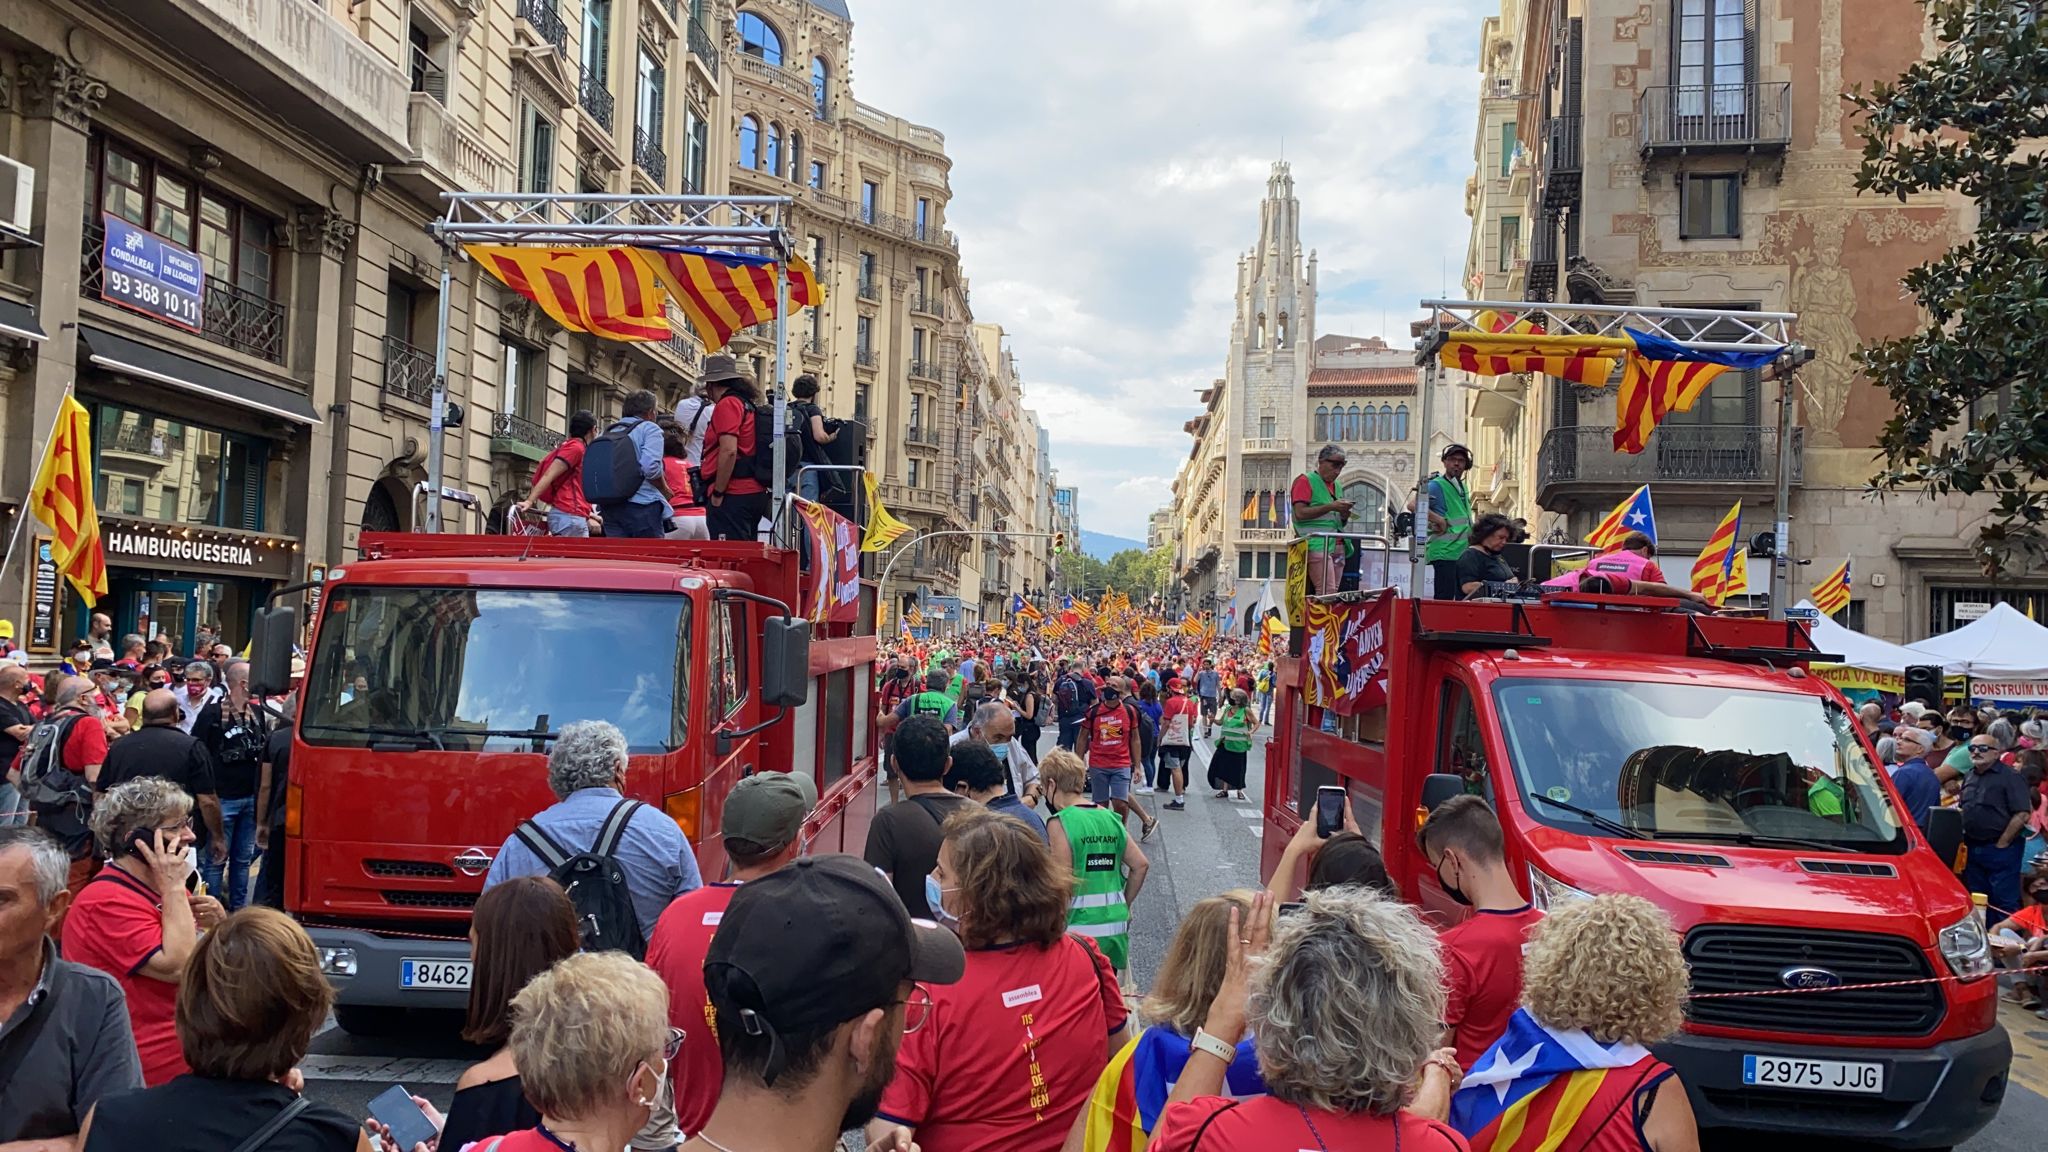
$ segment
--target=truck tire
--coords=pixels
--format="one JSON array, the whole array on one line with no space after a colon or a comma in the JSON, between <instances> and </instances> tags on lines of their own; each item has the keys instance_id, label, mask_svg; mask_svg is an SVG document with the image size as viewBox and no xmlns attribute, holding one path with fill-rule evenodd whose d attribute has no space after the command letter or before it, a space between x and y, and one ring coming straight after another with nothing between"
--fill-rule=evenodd
<instances>
[{"instance_id":1,"label":"truck tire","mask_svg":"<svg viewBox=\"0 0 2048 1152\"><path fill-rule=\"evenodd\" d=\"M398 1030L404 1016L405 1009L395 1007L352 1005L337 1005L334 1009L335 1021L343 1030L355 1036L372 1037L389 1035Z\"/></svg>"}]
</instances>

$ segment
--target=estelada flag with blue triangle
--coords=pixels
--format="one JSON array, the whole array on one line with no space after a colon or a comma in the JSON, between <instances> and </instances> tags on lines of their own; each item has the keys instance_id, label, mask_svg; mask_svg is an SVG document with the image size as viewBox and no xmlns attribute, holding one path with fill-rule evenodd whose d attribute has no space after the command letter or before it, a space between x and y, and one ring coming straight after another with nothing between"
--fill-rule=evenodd
<instances>
[{"instance_id":1,"label":"estelada flag with blue triangle","mask_svg":"<svg viewBox=\"0 0 2048 1152\"><path fill-rule=\"evenodd\" d=\"M1629 532L1642 531L1653 543L1657 543L1657 531L1649 485L1642 485L1603 518L1588 535L1586 543L1604 550L1616 548Z\"/></svg>"},{"instance_id":2,"label":"estelada flag with blue triangle","mask_svg":"<svg viewBox=\"0 0 2048 1152\"><path fill-rule=\"evenodd\" d=\"M1480 1057L1451 1099L1449 1125L1466 1138L1473 1152L1530 1152L1557 1148L1584 1118L1608 1115L1607 1103L1618 1097L1625 1108L1631 1095L1658 1074L1648 1049L1626 1042L1606 1044L1580 1030L1555 1029L1542 1024L1523 1007L1511 1016L1506 1033Z\"/></svg>"},{"instance_id":3,"label":"estelada flag with blue triangle","mask_svg":"<svg viewBox=\"0 0 2048 1152\"><path fill-rule=\"evenodd\" d=\"M1043 613L1034 605L1022 597L1021 593L1013 593L1012 614L1035 622L1043 620Z\"/></svg>"},{"instance_id":4,"label":"estelada flag with blue triangle","mask_svg":"<svg viewBox=\"0 0 2048 1152\"><path fill-rule=\"evenodd\" d=\"M1835 616L1848 606L1852 598L1852 587L1851 560L1846 557L1842 564L1827 575L1812 587L1810 597L1815 607L1828 616Z\"/></svg>"}]
</instances>

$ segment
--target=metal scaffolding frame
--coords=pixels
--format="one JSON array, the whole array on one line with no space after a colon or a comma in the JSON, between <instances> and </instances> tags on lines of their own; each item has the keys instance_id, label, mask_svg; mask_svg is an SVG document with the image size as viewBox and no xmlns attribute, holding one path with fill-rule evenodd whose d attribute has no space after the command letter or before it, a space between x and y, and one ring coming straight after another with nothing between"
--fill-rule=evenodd
<instances>
[{"instance_id":1,"label":"metal scaffolding frame","mask_svg":"<svg viewBox=\"0 0 2048 1152\"><path fill-rule=\"evenodd\" d=\"M1793 435L1793 372L1814 354L1794 340L1797 314L1719 309L1553 304L1540 302L1425 299L1419 302L1428 315L1416 344L1416 362L1423 372L1418 448L1415 528L1411 542L1411 591L1418 597L1427 595L1428 495L1433 408L1441 369L1438 353L1449 339L1460 334L1502 337L1496 328L1481 320L1482 314L1507 315L1539 325L1543 331L1526 339L1538 348L1548 341L1567 348L1574 338L1626 338L1625 328L1660 337L1692 350L1749 352L1781 350L1768 372L1781 381L1779 394L1775 536L1770 605L1772 619L1782 619L1789 597L1790 568L1789 497L1790 458Z\"/></svg>"},{"instance_id":2,"label":"metal scaffolding frame","mask_svg":"<svg viewBox=\"0 0 2048 1152\"><path fill-rule=\"evenodd\" d=\"M770 256L782 267L794 252L786 224L792 198L768 196L640 195L598 193L489 193L443 192L445 211L426 228L442 247L428 458L428 492L445 495L443 475L452 262L466 257L461 246L477 243L545 247L603 247L620 245L655 248L710 247ZM775 377L772 392L774 461L773 506L779 507L786 493L787 347L788 282L786 272L777 276L777 307L775 319ZM441 498L429 498L426 531L442 532Z\"/></svg>"}]
</instances>

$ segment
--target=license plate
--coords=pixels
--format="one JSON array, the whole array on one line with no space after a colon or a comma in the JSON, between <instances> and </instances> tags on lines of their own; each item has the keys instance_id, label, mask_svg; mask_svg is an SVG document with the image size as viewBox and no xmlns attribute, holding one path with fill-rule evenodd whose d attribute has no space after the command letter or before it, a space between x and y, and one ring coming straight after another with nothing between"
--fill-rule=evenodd
<instances>
[{"instance_id":1,"label":"license plate","mask_svg":"<svg viewBox=\"0 0 2048 1152\"><path fill-rule=\"evenodd\" d=\"M400 984L402 988L417 989L442 989L467 990L471 983L471 962L466 960L445 960L408 958L401 960Z\"/></svg>"},{"instance_id":2,"label":"license plate","mask_svg":"<svg viewBox=\"0 0 2048 1152\"><path fill-rule=\"evenodd\" d=\"M1827 1092L1881 1094L1884 1089L1884 1067L1881 1063L1802 1059L1749 1054L1744 1056L1743 1082L1747 1085Z\"/></svg>"}]
</instances>

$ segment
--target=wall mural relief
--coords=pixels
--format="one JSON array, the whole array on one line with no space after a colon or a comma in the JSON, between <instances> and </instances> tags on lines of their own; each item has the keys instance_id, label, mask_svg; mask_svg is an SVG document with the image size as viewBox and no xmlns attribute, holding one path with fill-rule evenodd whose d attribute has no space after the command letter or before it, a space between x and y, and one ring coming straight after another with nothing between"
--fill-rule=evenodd
<instances>
[{"instance_id":1,"label":"wall mural relief","mask_svg":"<svg viewBox=\"0 0 2048 1152\"><path fill-rule=\"evenodd\" d=\"M1836 207L1803 214L1809 226L1809 243L1791 254L1793 268L1790 289L1792 308L1798 315L1797 338L1815 352L1815 359L1799 373L1809 442L1819 447L1841 447L1839 428L1858 374L1853 354L1861 342L1855 323L1857 301L1854 286L1840 259L1849 212Z\"/></svg>"}]
</instances>

